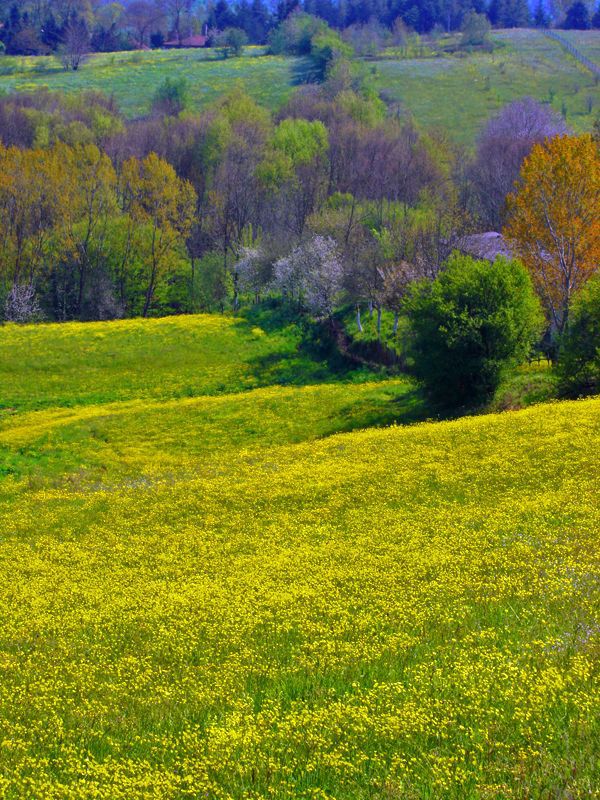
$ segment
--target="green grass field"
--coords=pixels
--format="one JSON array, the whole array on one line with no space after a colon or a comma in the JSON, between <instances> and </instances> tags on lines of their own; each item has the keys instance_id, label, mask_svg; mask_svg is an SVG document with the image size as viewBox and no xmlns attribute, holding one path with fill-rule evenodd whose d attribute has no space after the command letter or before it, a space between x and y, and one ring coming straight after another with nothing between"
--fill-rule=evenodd
<instances>
[{"instance_id":1,"label":"green grass field","mask_svg":"<svg viewBox=\"0 0 600 800\"><path fill-rule=\"evenodd\" d=\"M391 101L397 102L410 111L421 126L442 128L456 141L470 145L488 116L509 101L527 95L549 103L558 111L565 111L568 123L577 131L590 130L600 105L600 88L591 74L575 61L559 43L534 30L512 30L493 33L500 47L491 54L479 53L423 58L390 58L368 63L366 68L374 72L375 85ZM0 91L28 91L43 87L70 92L96 88L114 96L127 115L131 117L147 113L157 86L167 77L186 77L190 84L193 106L199 108L238 84L244 87L256 100L273 109L282 104L307 72L304 60L264 55L262 48L249 48L242 59L221 60L208 50L162 51L95 55L75 73L65 73L57 59L1 57L0 62ZM591 58L597 57L600 39L598 31L568 32L569 39Z\"/></svg>"},{"instance_id":2,"label":"green grass field","mask_svg":"<svg viewBox=\"0 0 600 800\"><path fill-rule=\"evenodd\" d=\"M584 55L596 63L600 66L600 32L597 30L590 30L588 31L561 31L560 35L574 46Z\"/></svg>"},{"instance_id":3,"label":"green grass field","mask_svg":"<svg viewBox=\"0 0 600 800\"><path fill-rule=\"evenodd\" d=\"M387 800L594 797L600 782L599 582L598 578L600 399L548 404L510 413L407 425L428 413L409 379L333 368L316 347L308 348L297 326L259 311L246 319L212 316L0 328L0 764L0 796L7 798L145 800L149 798L310 798Z\"/></svg>"},{"instance_id":4,"label":"green grass field","mask_svg":"<svg viewBox=\"0 0 600 800\"><path fill-rule=\"evenodd\" d=\"M200 108L239 84L261 104L274 109L282 104L302 77L306 68L303 59L264 55L264 48L247 48L245 57L223 60L211 49L194 50L147 51L109 54L95 54L76 72L65 72L59 60L52 57L5 57L0 60L0 91L30 91L42 88L72 92L91 89L100 90L115 97L120 108L130 117L141 116L149 112L153 96L158 86L167 78L185 77L189 82L192 107Z\"/></svg>"},{"instance_id":5,"label":"green grass field","mask_svg":"<svg viewBox=\"0 0 600 800\"><path fill-rule=\"evenodd\" d=\"M567 123L576 131L590 131L600 104L600 88L591 73L580 65L555 41L534 30L497 31L492 36L502 45L492 53L477 53L467 57L449 56L427 59L381 60L370 67L376 71L375 84L386 96L412 112L419 123L426 127L434 127L446 131L453 139L464 144L472 143L483 122L494 112L510 101L525 96L531 96L542 102L547 102L558 112L566 111ZM582 32L581 41L600 41L600 32ZM572 32L573 43L578 46L580 32Z\"/></svg>"}]
</instances>

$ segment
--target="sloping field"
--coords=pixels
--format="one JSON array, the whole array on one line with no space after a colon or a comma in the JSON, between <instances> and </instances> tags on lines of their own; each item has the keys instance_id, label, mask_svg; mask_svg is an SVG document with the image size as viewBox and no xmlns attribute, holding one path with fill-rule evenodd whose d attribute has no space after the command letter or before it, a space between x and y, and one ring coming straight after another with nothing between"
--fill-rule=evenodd
<instances>
[{"instance_id":1,"label":"sloping field","mask_svg":"<svg viewBox=\"0 0 600 800\"><path fill-rule=\"evenodd\" d=\"M196 50L190 49L92 55L77 72L65 72L58 58L50 57L4 57L0 63L0 89L11 91L30 91L42 88L72 92L87 90L100 90L115 97L120 108L130 117L140 116L148 113L157 87L167 78L185 78L189 81L190 95L194 107L200 107L216 99L239 84L257 101L268 107L276 108L289 96L293 86L300 78L305 67L302 59L263 55L263 48L249 48L243 58L223 60L212 50Z\"/></svg>"},{"instance_id":2,"label":"sloping field","mask_svg":"<svg viewBox=\"0 0 600 800\"><path fill-rule=\"evenodd\" d=\"M572 58L559 43L544 36L539 30L494 31L494 37L502 46L491 54L477 53L433 58L385 59L366 66L375 71L374 84L390 100L398 102L409 110L422 126L443 128L455 141L470 145L488 116L509 101L528 95L551 104L555 110L566 113L568 123L577 131L590 131L600 104L600 86L595 83L592 75ZM76 72L65 72L58 59L45 57L1 57L0 62L0 91L29 91L45 87L70 92L93 88L113 95L126 114L133 117L148 113L156 89L166 77L184 77L188 80L193 107L199 108L239 85L258 101L273 109L280 106L306 74L307 65L303 59L263 55L264 48L248 48L245 57L221 60L210 50L159 51L94 55ZM600 33L596 31L568 32L569 40L591 58L600 46Z\"/></svg>"},{"instance_id":3,"label":"sloping field","mask_svg":"<svg viewBox=\"0 0 600 800\"><path fill-rule=\"evenodd\" d=\"M491 54L477 53L467 57L450 56L428 59L383 60L377 63L376 87L411 111L423 126L443 129L454 139L465 144L472 143L478 131L489 116L508 102L528 95L542 102L549 102L557 112L565 111L567 122L575 131L591 130L600 101L600 88L591 73L576 62L559 43L534 30L495 31L493 36L502 46ZM600 39L600 32L572 32L572 43L579 48L579 34L584 33L583 40Z\"/></svg>"},{"instance_id":4,"label":"sloping field","mask_svg":"<svg viewBox=\"0 0 600 800\"><path fill-rule=\"evenodd\" d=\"M379 798L453 798L594 797L600 781L599 663L600 399L548 405L516 413L335 434L341 430L404 418L413 390L405 381L313 384L309 357L297 357L297 385L263 386L240 392L257 359L269 368L294 350L292 332L275 335L227 318L201 318L1 329L0 390L10 396L0 426L0 456L6 465L0 497L0 795L6 798ZM18 386L18 374L28 374L38 360L35 403ZM63 370L64 384L57 387L50 373ZM193 385L194 396L182 397L181 386ZM218 371L224 384L214 391Z\"/></svg>"},{"instance_id":5,"label":"sloping field","mask_svg":"<svg viewBox=\"0 0 600 800\"><path fill-rule=\"evenodd\" d=\"M582 54L596 63L600 66L600 30L590 30L588 31L560 31L560 35L578 49Z\"/></svg>"}]
</instances>

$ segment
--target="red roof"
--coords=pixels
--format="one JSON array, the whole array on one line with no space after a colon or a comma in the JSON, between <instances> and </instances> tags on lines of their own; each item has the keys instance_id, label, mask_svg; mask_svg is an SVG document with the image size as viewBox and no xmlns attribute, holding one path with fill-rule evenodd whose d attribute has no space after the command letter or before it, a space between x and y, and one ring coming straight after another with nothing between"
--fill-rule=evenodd
<instances>
[{"instance_id":1,"label":"red roof","mask_svg":"<svg viewBox=\"0 0 600 800\"><path fill-rule=\"evenodd\" d=\"M183 37L179 43L179 40L170 40L164 43L164 47L206 47L207 37L202 35L193 35L195 36Z\"/></svg>"}]
</instances>

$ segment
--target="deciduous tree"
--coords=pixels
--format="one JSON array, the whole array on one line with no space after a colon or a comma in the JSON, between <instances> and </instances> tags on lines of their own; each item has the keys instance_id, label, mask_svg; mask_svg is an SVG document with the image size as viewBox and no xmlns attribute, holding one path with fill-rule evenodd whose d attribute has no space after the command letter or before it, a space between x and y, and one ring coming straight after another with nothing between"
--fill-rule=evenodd
<instances>
[{"instance_id":1,"label":"deciduous tree","mask_svg":"<svg viewBox=\"0 0 600 800\"><path fill-rule=\"evenodd\" d=\"M597 146L589 135L579 137L569 136L560 137L535 146L523 165L518 190L510 199L510 219L506 232L517 253L529 270L555 330L561 333L567 325L569 310L573 296L600 266L600 157Z\"/></svg>"},{"instance_id":2,"label":"deciduous tree","mask_svg":"<svg viewBox=\"0 0 600 800\"><path fill-rule=\"evenodd\" d=\"M127 210L134 221L141 227L138 245L144 251L145 275L146 287L142 315L146 316L151 306L158 283L168 270L174 251L185 240L191 229L196 208L196 195L190 183L178 178L173 167L152 153L141 161L131 158L123 165L121 177Z\"/></svg>"}]
</instances>

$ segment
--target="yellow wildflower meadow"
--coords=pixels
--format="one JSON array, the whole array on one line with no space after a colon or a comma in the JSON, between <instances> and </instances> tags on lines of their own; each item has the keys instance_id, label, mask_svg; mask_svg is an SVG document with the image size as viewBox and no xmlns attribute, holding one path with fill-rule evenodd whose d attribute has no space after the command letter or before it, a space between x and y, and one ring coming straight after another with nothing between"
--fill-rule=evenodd
<instances>
[{"instance_id":1,"label":"yellow wildflower meadow","mask_svg":"<svg viewBox=\"0 0 600 800\"><path fill-rule=\"evenodd\" d=\"M378 798L587 798L600 796L599 661L600 399L537 406L521 412L328 435L370 420L375 407L389 409L407 388L402 382L261 388L215 397L171 398L132 376L129 394L93 404L85 375L80 402L72 408L46 408L7 413L0 428L0 453L7 463L0 498L0 798L143 800L150 798ZM90 337L98 328L78 325L73 334ZM57 399L60 387L40 380ZM164 322L147 321L149 336ZM126 322L103 329L118 334Z\"/></svg>"}]
</instances>

